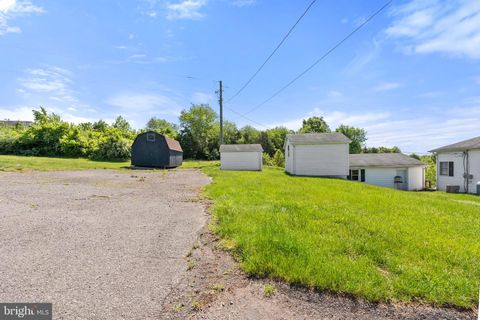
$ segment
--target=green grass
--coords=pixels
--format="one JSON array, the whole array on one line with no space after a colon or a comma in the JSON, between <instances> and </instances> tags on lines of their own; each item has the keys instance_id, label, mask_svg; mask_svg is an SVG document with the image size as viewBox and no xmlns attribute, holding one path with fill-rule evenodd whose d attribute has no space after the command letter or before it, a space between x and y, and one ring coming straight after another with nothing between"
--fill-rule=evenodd
<instances>
[{"instance_id":1,"label":"green grass","mask_svg":"<svg viewBox=\"0 0 480 320\"><path fill-rule=\"evenodd\" d=\"M80 158L74 158L76 159L68 158L34 157L20 156L0 155L0 171L19 171L32 170L47 171L70 170L97 169L120 169L130 166L130 162L112 162L96 161Z\"/></svg>"},{"instance_id":2,"label":"green grass","mask_svg":"<svg viewBox=\"0 0 480 320\"><path fill-rule=\"evenodd\" d=\"M114 169L118 170L128 168L130 167L130 161L120 162L94 161L82 158L64 158L42 157L32 157L5 155L0 155L0 171L24 171L29 170L48 171L71 170L98 169ZM201 168L218 165L218 161L194 161L186 160L180 168Z\"/></svg>"},{"instance_id":3,"label":"green grass","mask_svg":"<svg viewBox=\"0 0 480 320\"><path fill-rule=\"evenodd\" d=\"M213 182L206 190L207 195L214 200L213 211L215 220L212 227L240 259L243 269L250 275L277 279L318 289L361 296L371 301L416 301L467 308L476 307L480 280L480 200L475 196L428 192L404 192L341 180L288 176L280 169L267 168L262 172L244 172L222 171L214 167L206 167L203 171L213 177Z\"/></svg>"}]
</instances>

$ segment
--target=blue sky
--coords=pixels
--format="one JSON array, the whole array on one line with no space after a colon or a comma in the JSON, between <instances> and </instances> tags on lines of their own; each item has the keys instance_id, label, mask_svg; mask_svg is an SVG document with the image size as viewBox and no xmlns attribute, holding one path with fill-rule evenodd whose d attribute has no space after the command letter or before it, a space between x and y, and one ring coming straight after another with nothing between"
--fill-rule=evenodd
<instances>
[{"instance_id":1,"label":"blue sky","mask_svg":"<svg viewBox=\"0 0 480 320\"><path fill-rule=\"evenodd\" d=\"M137 128L143 127L148 118L155 116L176 122L180 111L193 103L209 103L217 109L217 80L223 80L227 100L251 76L309 4L310 0L293 1L255 0L161 0L99 1L0 0L0 118L27 120L32 118L31 110L41 105L72 122L94 121L101 118L111 122L118 115L124 116ZM292 86L261 108L247 115L258 129L280 125L298 130L302 119L313 115L324 116L333 129L342 123L366 128L370 145L400 146L404 152L424 152L437 146L480 135L480 1L396 0L383 12ZM253 82L237 97L226 106L225 117L241 126L252 123L230 111L246 112L284 85L312 63L386 2L378 0L350 0L326 1L318 0L285 43Z\"/></svg>"}]
</instances>

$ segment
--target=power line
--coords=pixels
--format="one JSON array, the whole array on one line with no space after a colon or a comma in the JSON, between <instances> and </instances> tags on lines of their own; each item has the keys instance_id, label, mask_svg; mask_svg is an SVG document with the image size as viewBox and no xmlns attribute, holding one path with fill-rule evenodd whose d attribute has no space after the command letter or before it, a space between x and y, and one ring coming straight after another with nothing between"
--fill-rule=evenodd
<instances>
[{"instance_id":1,"label":"power line","mask_svg":"<svg viewBox=\"0 0 480 320\"><path fill-rule=\"evenodd\" d=\"M242 117L256 110L264 105L273 99L285 90L302 77L312 69L319 63L328 56L345 42L362 28L369 22L379 14L394 1L391 0L386 3L357 27L345 37L325 53L311 65L303 71L291 81L277 91L267 99L262 102L247 112L242 114Z\"/></svg>"},{"instance_id":2,"label":"power line","mask_svg":"<svg viewBox=\"0 0 480 320\"><path fill-rule=\"evenodd\" d=\"M260 123L245 116L231 108L225 106L225 108L231 111L240 117L243 118L248 121L252 123L262 127L266 129L269 129L269 127Z\"/></svg>"},{"instance_id":3,"label":"power line","mask_svg":"<svg viewBox=\"0 0 480 320\"><path fill-rule=\"evenodd\" d=\"M317 0L313 0L298 19L297 20L280 42L273 51L256 71L248 80L233 96L229 98L226 102L227 103L231 101L236 97L247 87L263 68L283 44L295 28L307 13Z\"/></svg>"}]
</instances>

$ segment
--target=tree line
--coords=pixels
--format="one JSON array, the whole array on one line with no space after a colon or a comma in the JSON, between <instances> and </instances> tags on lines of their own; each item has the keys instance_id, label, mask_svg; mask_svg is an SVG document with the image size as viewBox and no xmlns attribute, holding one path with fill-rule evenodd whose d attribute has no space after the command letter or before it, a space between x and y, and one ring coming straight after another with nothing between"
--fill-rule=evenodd
<instances>
[{"instance_id":1,"label":"tree line","mask_svg":"<svg viewBox=\"0 0 480 320\"><path fill-rule=\"evenodd\" d=\"M179 118L178 125L155 117L151 118L143 129L135 131L122 116L117 117L114 123L109 124L102 120L77 124L69 123L54 113L47 113L46 109L33 110L34 122L30 127L20 124L0 127L0 153L37 156L84 157L96 160L124 161L130 158L131 145L137 134L149 130L163 134L179 141L184 151L184 158L193 159L213 160L219 158L220 127L218 114L207 104L192 104L190 108L182 110ZM304 120L300 129L296 132L281 126L265 130L259 130L251 126L237 127L235 123L228 121L224 121L224 144L249 144L256 143L261 144L264 150L264 160L266 164L284 166L283 144L288 133L312 133L333 132L323 117L314 116ZM350 153L373 153L400 152L400 148L374 147L366 147L367 133L364 129L345 125L341 125L333 131L342 133L352 140L350 147Z\"/></svg>"}]
</instances>

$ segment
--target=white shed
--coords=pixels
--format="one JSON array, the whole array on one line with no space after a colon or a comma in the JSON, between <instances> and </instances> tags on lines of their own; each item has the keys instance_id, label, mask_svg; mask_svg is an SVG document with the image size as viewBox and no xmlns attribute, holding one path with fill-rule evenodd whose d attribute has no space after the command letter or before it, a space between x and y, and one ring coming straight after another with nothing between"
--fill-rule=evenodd
<instances>
[{"instance_id":1,"label":"white shed","mask_svg":"<svg viewBox=\"0 0 480 320\"><path fill-rule=\"evenodd\" d=\"M477 193L477 184L480 183L480 137L473 138L435 149L430 151L436 153L437 169L437 190L446 190L448 186L458 186L459 192L472 193Z\"/></svg>"},{"instance_id":2,"label":"white shed","mask_svg":"<svg viewBox=\"0 0 480 320\"><path fill-rule=\"evenodd\" d=\"M221 170L243 170L262 171L262 157L263 149L260 144L238 144L234 145L220 145L220 154Z\"/></svg>"},{"instance_id":3,"label":"white shed","mask_svg":"<svg viewBox=\"0 0 480 320\"><path fill-rule=\"evenodd\" d=\"M293 175L312 176L320 176L342 178L347 178L349 171L349 144L351 140L341 133L309 133L305 134L287 134L284 146L285 152L285 171Z\"/></svg>"},{"instance_id":4,"label":"white shed","mask_svg":"<svg viewBox=\"0 0 480 320\"><path fill-rule=\"evenodd\" d=\"M398 153L373 153L369 154L350 154L350 173L348 179L374 185L405 190L423 190L425 186L425 170L426 164L418 160L404 154Z\"/></svg>"}]
</instances>

